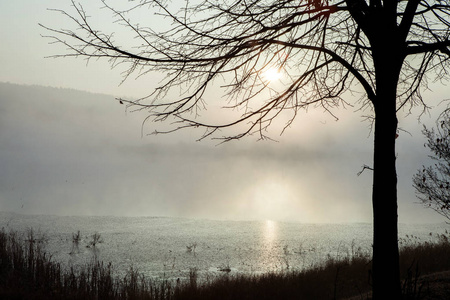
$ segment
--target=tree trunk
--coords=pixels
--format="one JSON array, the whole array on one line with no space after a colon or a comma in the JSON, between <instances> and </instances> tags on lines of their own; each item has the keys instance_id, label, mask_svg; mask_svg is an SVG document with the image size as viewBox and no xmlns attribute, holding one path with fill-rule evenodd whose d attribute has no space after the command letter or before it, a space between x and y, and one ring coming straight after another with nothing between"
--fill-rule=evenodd
<instances>
[{"instance_id":1,"label":"tree trunk","mask_svg":"<svg viewBox=\"0 0 450 300\"><path fill-rule=\"evenodd\" d=\"M395 144L397 127L396 106L396 92L399 70L385 56L383 66L378 68L376 101L374 101L375 113L374 165L372 202L373 206L373 267L372 271L373 299L401 299L401 290L399 268L398 229L397 200L397 186L396 163Z\"/></svg>"}]
</instances>

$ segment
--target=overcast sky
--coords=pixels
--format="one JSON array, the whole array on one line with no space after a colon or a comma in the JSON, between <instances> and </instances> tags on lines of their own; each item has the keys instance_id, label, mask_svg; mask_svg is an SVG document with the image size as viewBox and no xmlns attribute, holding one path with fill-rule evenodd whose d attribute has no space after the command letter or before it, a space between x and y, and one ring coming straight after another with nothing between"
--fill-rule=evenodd
<instances>
[{"instance_id":1,"label":"overcast sky","mask_svg":"<svg viewBox=\"0 0 450 300\"><path fill-rule=\"evenodd\" d=\"M256 136L219 146L210 141L196 142L201 132L187 131L171 135L147 136L154 128L147 123L140 134L145 113L130 113L113 98L117 96L139 97L147 94L158 79L157 73L137 80L131 78L121 85L120 70L111 70L106 63L93 61L87 66L82 59L50 59L45 56L63 52L61 47L48 44L49 40L40 36L47 34L37 23L43 23L52 27L63 27L61 14L45 10L51 8L68 8L68 0L24 1L3 1L0 5L0 41L0 153L0 210L32 214L87 215L117 215L176 216L218 219L266 219L305 222L372 222L371 199L372 175L369 170L357 176L364 164L371 165L373 139L367 122L363 122L362 113L351 107L335 111L339 121L319 110L312 109L300 115L294 125L281 137L275 130L271 136L280 142L256 142ZM416 114L399 118L401 130L397 141L399 190L399 222L441 222L442 218L418 204L412 186L411 176L424 164L429 164L421 130L423 123L433 127L435 117L441 108L437 104L448 95L448 87L433 86L425 95L431 106L437 107L432 116L423 115L419 124ZM95 23L108 25L108 18L96 17L93 13Z\"/></svg>"}]
</instances>

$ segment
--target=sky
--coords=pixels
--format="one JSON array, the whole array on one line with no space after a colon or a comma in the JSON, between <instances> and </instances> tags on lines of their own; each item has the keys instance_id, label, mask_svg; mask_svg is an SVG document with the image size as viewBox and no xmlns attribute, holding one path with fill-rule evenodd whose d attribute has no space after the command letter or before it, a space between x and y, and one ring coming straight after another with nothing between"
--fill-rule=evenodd
<instances>
[{"instance_id":1,"label":"sky","mask_svg":"<svg viewBox=\"0 0 450 300\"><path fill-rule=\"evenodd\" d=\"M28 214L154 216L168 216L236 220L273 220L309 223L372 222L371 198L372 174L368 170L357 176L363 165L371 165L373 140L368 123L363 121L362 113L351 107L334 111L339 121L317 108L299 115L295 122L281 137L275 129L271 136L279 142L259 141L253 136L218 146L211 141L196 142L202 133L194 130L167 135L146 135L154 130L151 123L142 124L146 112L129 112L114 97L140 97L149 93L159 80L159 73L137 79L129 78L123 85L120 67L112 70L106 62L68 58L56 59L47 57L65 51L42 36L48 34L38 23L55 28L65 27L61 15L46 8L68 9L70 1L52 0L35 1L24 0L0 2L0 41L0 147L0 210ZM409 116L399 115L400 136L397 140L398 170L399 223L443 222L443 218L419 204L412 186L412 176L421 166L430 164L421 131L423 125L432 126L441 106L437 105L448 95L448 87L432 83L424 96L435 109L417 120L419 109ZM91 1L84 7L93 11L93 22L109 28L110 19L105 16L98 17Z\"/></svg>"}]
</instances>

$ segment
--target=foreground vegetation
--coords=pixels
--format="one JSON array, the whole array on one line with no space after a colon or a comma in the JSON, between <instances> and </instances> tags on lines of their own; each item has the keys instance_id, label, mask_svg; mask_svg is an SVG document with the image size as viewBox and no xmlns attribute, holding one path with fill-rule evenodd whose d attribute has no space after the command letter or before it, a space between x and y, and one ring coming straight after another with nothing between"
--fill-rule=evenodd
<instances>
[{"instance_id":1,"label":"foreground vegetation","mask_svg":"<svg viewBox=\"0 0 450 300\"><path fill-rule=\"evenodd\" d=\"M168 299L340 299L356 296L360 299L370 298L371 282L371 262L368 254L357 253L338 259L330 257L327 261L308 270L265 274L261 275L233 275L225 274L221 277L202 281L197 280L197 271L192 270L189 279L184 281L154 280L148 279L132 268L121 279L114 274L112 265L96 261L78 268L72 267L67 268L57 262L52 261L50 256L42 250L44 241L36 236L31 229L24 239L15 232L7 232L3 229L0 233L0 299ZM450 270L450 242L447 235L437 235L436 242L402 241L401 262L404 299L420 299L430 293L427 284L417 279L421 275Z\"/></svg>"}]
</instances>

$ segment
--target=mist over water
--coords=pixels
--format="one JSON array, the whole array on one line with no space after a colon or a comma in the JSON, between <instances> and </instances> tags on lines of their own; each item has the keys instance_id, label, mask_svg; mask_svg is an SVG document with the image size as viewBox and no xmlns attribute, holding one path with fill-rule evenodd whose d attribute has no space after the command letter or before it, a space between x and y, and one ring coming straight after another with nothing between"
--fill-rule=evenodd
<instances>
[{"instance_id":1,"label":"mist over water","mask_svg":"<svg viewBox=\"0 0 450 300\"><path fill-rule=\"evenodd\" d=\"M224 221L163 217L69 217L38 215L23 215L12 213L0 212L0 226L6 230L18 230L25 238L27 230L32 228L38 237L46 236L45 251L52 255L52 259L68 266L76 266L91 262L95 259L107 263L111 262L117 275L123 274L131 267L148 277L176 279L188 277L191 270L196 269L200 278L211 277L228 273L232 274L241 273L245 274L278 271L300 270L316 265L330 257L335 258L346 257L363 253L370 253L372 240L372 225L367 223L309 224L268 221ZM442 233L449 227L444 223L436 224L399 224L399 238L410 242L423 241L432 241L436 233ZM90 245L93 233L100 233L102 242L94 248ZM77 248L72 241L72 235L79 231L82 236Z\"/></svg>"},{"instance_id":2,"label":"mist over water","mask_svg":"<svg viewBox=\"0 0 450 300\"><path fill-rule=\"evenodd\" d=\"M153 123L142 124L147 112L129 112L111 95L101 95L67 89L0 83L0 209L21 214L146 216L150 215L213 219L298 221L309 223L372 222L371 192L372 176L369 170L357 177L363 165L372 166L373 139L369 129L352 110L339 110L339 123L320 111L312 110L299 116L298 122L281 136L273 132L278 142L265 141L257 142L255 135L243 140L216 146L216 141L195 142L200 132L196 130L156 136L146 136L156 129ZM439 215L417 203L411 177L424 165L429 165L428 153L424 146L425 140L420 132L422 127L415 118L403 119L399 116L402 130L397 140L398 162L398 214L400 223L430 223L439 221Z\"/></svg>"}]
</instances>

